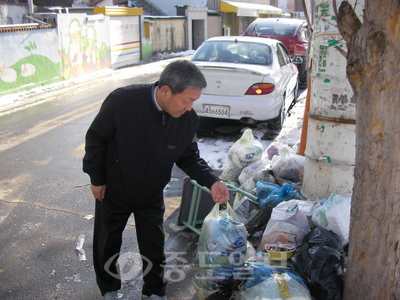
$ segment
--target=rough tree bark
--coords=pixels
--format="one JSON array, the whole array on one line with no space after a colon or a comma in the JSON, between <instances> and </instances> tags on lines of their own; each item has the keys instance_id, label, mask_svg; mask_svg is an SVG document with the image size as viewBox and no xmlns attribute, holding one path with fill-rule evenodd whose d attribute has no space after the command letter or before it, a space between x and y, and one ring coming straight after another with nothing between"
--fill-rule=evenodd
<instances>
[{"instance_id":1,"label":"rough tree bark","mask_svg":"<svg viewBox=\"0 0 400 300\"><path fill-rule=\"evenodd\" d=\"M343 1L339 7L338 18L339 29L348 45L346 72L355 96L357 109L356 116L356 157L352 203L350 233L349 258L345 280L344 299L348 300L363 299L385 300L400 299L400 150L400 78L399 74L400 58L400 0L365 0L365 8L362 23L358 20L348 2Z\"/></svg>"}]
</instances>

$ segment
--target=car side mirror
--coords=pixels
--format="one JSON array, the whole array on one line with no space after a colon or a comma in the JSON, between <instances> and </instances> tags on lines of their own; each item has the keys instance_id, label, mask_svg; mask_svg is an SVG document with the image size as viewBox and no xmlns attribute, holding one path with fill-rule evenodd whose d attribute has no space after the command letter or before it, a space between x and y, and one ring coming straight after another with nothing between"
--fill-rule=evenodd
<instances>
[{"instance_id":1,"label":"car side mirror","mask_svg":"<svg viewBox=\"0 0 400 300\"><path fill-rule=\"evenodd\" d=\"M299 56L293 56L291 59L292 63L297 64L302 64L303 62L303 58Z\"/></svg>"}]
</instances>

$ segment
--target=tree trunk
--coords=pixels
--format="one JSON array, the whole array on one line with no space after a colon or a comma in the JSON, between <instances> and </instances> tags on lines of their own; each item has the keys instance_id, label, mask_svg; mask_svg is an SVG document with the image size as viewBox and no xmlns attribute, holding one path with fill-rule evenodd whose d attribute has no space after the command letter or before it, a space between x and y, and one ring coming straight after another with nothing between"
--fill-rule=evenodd
<instances>
[{"instance_id":1,"label":"tree trunk","mask_svg":"<svg viewBox=\"0 0 400 300\"><path fill-rule=\"evenodd\" d=\"M357 107L356 118L356 157L352 200L349 255L345 280L344 299L348 300L363 299L385 300L400 299L400 127L400 75L400 0L365 0L364 18L359 27L354 30L357 22L347 21L352 19L348 2L342 2L338 14L339 29L348 43L347 66L347 75L354 92Z\"/></svg>"}]
</instances>

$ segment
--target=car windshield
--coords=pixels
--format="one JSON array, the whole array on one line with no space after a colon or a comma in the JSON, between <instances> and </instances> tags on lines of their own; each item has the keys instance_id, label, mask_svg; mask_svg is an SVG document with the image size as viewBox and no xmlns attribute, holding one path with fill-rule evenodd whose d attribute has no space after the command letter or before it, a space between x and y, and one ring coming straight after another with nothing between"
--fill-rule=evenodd
<instances>
[{"instance_id":1,"label":"car windshield","mask_svg":"<svg viewBox=\"0 0 400 300\"><path fill-rule=\"evenodd\" d=\"M257 35L262 35L281 36L293 36L297 27L298 27L298 24L285 24L277 22L258 22L257 24L256 22L254 29L254 33Z\"/></svg>"},{"instance_id":2,"label":"car windshield","mask_svg":"<svg viewBox=\"0 0 400 300\"><path fill-rule=\"evenodd\" d=\"M236 40L234 41L211 41L203 43L195 53L192 58L192 61L210 61L232 63L256 64L261 65L272 65L272 52L270 47L265 44L249 42L241 42Z\"/></svg>"}]
</instances>

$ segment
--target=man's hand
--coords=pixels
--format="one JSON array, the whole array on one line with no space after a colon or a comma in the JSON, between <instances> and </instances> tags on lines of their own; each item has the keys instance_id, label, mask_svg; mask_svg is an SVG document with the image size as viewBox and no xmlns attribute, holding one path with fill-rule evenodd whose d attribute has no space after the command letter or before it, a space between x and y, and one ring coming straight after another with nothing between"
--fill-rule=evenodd
<instances>
[{"instance_id":1,"label":"man's hand","mask_svg":"<svg viewBox=\"0 0 400 300\"><path fill-rule=\"evenodd\" d=\"M229 201L229 191L225 183L221 181L216 181L212 186L210 192L211 190L211 195L215 203L223 204Z\"/></svg>"},{"instance_id":2,"label":"man's hand","mask_svg":"<svg viewBox=\"0 0 400 300\"><path fill-rule=\"evenodd\" d=\"M92 194L97 200L102 201L104 198L105 197L106 185L98 186L91 185Z\"/></svg>"}]
</instances>

